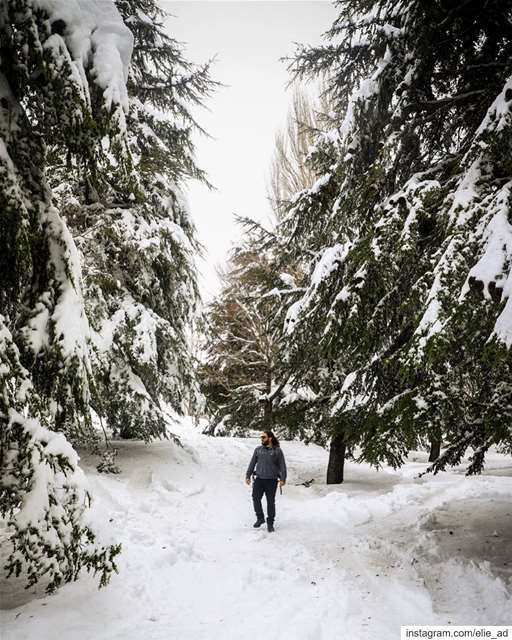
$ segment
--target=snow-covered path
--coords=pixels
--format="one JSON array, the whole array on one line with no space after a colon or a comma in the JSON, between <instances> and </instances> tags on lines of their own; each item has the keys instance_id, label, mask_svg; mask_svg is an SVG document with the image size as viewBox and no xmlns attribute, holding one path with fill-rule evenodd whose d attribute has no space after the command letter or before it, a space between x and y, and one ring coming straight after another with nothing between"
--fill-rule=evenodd
<instances>
[{"instance_id":1,"label":"snow-covered path","mask_svg":"<svg viewBox=\"0 0 512 640\"><path fill-rule=\"evenodd\" d=\"M181 450L171 443L120 443L121 476L103 476L90 467L91 487L97 500L92 517L104 534L123 544L119 576L114 576L108 589L97 591L95 582L87 577L50 597L46 596L1 612L2 640L69 638L76 640L236 639L260 636L268 640L397 639L401 624L510 624L512 620L512 480L509 459L495 455L491 460L499 469L493 474L468 479L455 472L417 480L417 472L425 467L423 453L399 472L372 470L365 466L349 464L346 472L347 482L340 486L323 485L328 452L297 442L282 442L289 470L289 482L277 498L276 533L253 529L251 491L242 480L257 439L209 438L185 425L176 429L186 447ZM4 607L14 607L21 596L9 582L0 593ZM294 484L312 478L316 481L308 488Z\"/></svg>"}]
</instances>

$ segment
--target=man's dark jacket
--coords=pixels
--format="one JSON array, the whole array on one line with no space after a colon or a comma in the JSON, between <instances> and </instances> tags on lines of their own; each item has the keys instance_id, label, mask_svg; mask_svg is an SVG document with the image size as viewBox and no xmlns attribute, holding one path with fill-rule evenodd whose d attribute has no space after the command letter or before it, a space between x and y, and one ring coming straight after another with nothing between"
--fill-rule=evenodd
<instances>
[{"instance_id":1,"label":"man's dark jacket","mask_svg":"<svg viewBox=\"0 0 512 640\"><path fill-rule=\"evenodd\" d=\"M246 478L249 479L255 470L257 477L265 479L279 479L286 482L287 470L284 455L280 447L268 447L261 445L255 448L253 455L246 472Z\"/></svg>"}]
</instances>

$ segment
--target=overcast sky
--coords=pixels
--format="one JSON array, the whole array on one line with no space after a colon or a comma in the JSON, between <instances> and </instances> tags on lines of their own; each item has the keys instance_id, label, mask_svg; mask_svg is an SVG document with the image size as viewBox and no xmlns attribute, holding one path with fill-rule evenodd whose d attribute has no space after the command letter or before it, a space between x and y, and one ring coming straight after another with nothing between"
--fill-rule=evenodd
<instances>
[{"instance_id":1,"label":"overcast sky","mask_svg":"<svg viewBox=\"0 0 512 640\"><path fill-rule=\"evenodd\" d=\"M215 266L225 263L229 248L240 233L233 219L234 213L265 221L269 213L266 191L275 133L285 122L292 93L285 88L289 78L285 64L278 59L292 54L295 42L314 44L321 42L321 36L330 26L337 13L329 1L233 1L159 0L164 9L174 17L168 21L170 35L186 44L186 56L193 61L201 64L216 55L212 76L227 87L220 88L208 102L209 111L197 111L197 119L214 139L196 138L198 164L206 171L217 190L212 192L200 185L191 183L188 190L191 213L197 228L199 239L206 249L205 260L199 263L202 295L207 299L219 290Z\"/></svg>"}]
</instances>

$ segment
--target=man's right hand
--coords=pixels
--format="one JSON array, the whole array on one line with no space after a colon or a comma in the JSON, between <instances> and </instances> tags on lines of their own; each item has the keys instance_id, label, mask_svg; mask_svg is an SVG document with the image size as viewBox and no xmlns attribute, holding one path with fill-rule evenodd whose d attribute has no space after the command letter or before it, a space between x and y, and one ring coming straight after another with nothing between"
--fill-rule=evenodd
<instances>
[{"instance_id":1,"label":"man's right hand","mask_svg":"<svg viewBox=\"0 0 512 640\"><path fill-rule=\"evenodd\" d=\"M250 478L246 478L245 481L248 486L252 485L251 484L251 480Z\"/></svg>"}]
</instances>

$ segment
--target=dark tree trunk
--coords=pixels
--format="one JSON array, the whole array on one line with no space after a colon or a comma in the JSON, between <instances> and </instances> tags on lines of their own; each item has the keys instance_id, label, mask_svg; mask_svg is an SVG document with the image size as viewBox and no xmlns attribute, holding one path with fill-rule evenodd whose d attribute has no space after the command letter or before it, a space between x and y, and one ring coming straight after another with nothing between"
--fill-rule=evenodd
<instances>
[{"instance_id":1,"label":"dark tree trunk","mask_svg":"<svg viewBox=\"0 0 512 640\"><path fill-rule=\"evenodd\" d=\"M264 401L263 426L263 430L272 430L273 418L273 412L272 401Z\"/></svg>"},{"instance_id":2,"label":"dark tree trunk","mask_svg":"<svg viewBox=\"0 0 512 640\"><path fill-rule=\"evenodd\" d=\"M211 436L215 436L218 425L222 422L223 416L219 414L213 416L210 422L206 425L202 431L202 434Z\"/></svg>"},{"instance_id":3,"label":"dark tree trunk","mask_svg":"<svg viewBox=\"0 0 512 640\"><path fill-rule=\"evenodd\" d=\"M264 401L263 414L263 430L272 430L273 420L273 401L270 397L272 389L272 371L269 365L266 375L266 397L269 398Z\"/></svg>"},{"instance_id":4,"label":"dark tree trunk","mask_svg":"<svg viewBox=\"0 0 512 640\"><path fill-rule=\"evenodd\" d=\"M431 439L431 443L429 457L428 461L433 462L439 457L441 448L441 438L436 436Z\"/></svg>"},{"instance_id":5,"label":"dark tree trunk","mask_svg":"<svg viewBox=\"0 0 512 640\"><path fill-rule=\"evenodd\" d=\"M218 426L219 422L220 421L212 421L203 429L202 434L205 435L214 436L215 434L216 427Z\"/></svg>"},{"instance_id":6,"label":"dark tree trunk","mask_svg":"<svg viewBox=\"0 0 512 640\"><path fill-rule=\"evenodd\" d=\"M346 448L345 434L342 431L333 436L330 446L329 459L327 473L327 484L338 484L343 482L344 476L344 467Z\"/></svg>"}]
</instances>

